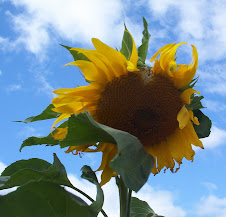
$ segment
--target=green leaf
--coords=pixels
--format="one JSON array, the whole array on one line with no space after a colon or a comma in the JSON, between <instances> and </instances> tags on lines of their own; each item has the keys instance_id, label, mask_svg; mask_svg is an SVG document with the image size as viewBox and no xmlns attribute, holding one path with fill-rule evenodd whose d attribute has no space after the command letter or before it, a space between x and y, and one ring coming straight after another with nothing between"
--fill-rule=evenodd
<instances>
[{"instance_id":1,"label":"green leaf","mask_svg":"<svg viewBox=\"0 0 226 217\"><path fill-rule=\"evenodd\" d=\"M70 47L65 45L59 44L64 47L68 50L69 50L70 54L71 53L75 61L77 60L81 60L90 61L84 54L80 53L79 52L74 50L70 50L72 48Z\"/></svg>"},{"instance_id":2,"label":"green leaf","mask_svg":"<svg viewBox=\"0 0 226 217\"><path fill-rule=\"evenodd\" d=\"M96 124L93 124L88 117L88 114L84 113L80 113L80 114L71 116L68 121L68 132L66 138L59 142L62 148L70 146L81 145L85 145L100 142L105 142L116 143L114 139L106 132Z\"/></svg>"},{"instance_id":3,"label":"green leaf","mask_svg":"<svg viewBox=\"0 0 226 217\"><path fill-rule=\"evenodd\" d=\"M210 135L212 123L210 119L199 110L194 110L193 112L195 117L196 116L198 118L200 125L197 125L193 124L195 130L199 138L204 138L209 136Z\"/></svg>"},{"instance_id":4,"label":"green leaf","mask_svg":"<svg viewBox=\"0 0 226 217\"><path fill-rule=\"evenodd\" d=\"M32 182L42 180L48 181L54 183L61 185L70 186L68 187L72 186L70 182L67 177L66 170L57 157L55 153L54 156L54 162L52 165L49 163L43 160L34 158L34 159L25 160L21 160L16 162L12 164L3 171L2 176L5 177L9 177L7 181L1 186L0 187L1 190L4 189L23 185L29 182Z\"/></svg>"},{"instance_id":5,"label":"green leaf","mask_svg":"<svg viewBox=\"0 0 226 217\"><path fill-rule=\"evenodd\" d=\"M143 16L143 21L144 29L142 33L143 33L142 44L138 49L138 56L139 56L142 63L145 64L146 56L147 56L148 48L149 40L151 36L148 31L148 26L147 22Z\"/></svg>"},{"instance_id":6,"label":"green leaf","mask_svg":"<svg viewBox=\"0 0 226 217\"><path fill-rule=\"evenodd\" d=\"M133 47L133 41L131 36L129 32L127 30L125 25L125 29L122 41L122 46L120 52L125 56L127 60L129 60L131 56Z\"/></svg>"},{"instance_id":7,"label":"green leaf","mask_svg":"<svg viewBox=\"0 0 226 217\"><path fill-rule=\"evenodd\" d=\"M155 213L153 209L152 210L150 206L149 206L147 202L137 199L139 198L133 197L132 196L131 203L131 217L162 217L164 216L160 216Z\"/></svg>"},{"instance_id":8,"label":"green leaf","mask_svg":"<svg viewBox=\"0 0 226 217\"><path fill-rule=\"evenodd\" d=\"M118 153L110 163L110 165L114 171L116 171L123 179L126 186L132 190L137 192L146 182L153 167L154 163L154 158L145 151L140 141L134 136L126 132L120 131L98 123L93 120L89 113L85 112L86 113L81 113L77 116L73 115L69 118L68 125L68 133L65 139L60 142L61 147L71 146L78 145L85 145L99 142L103 142L117 144L118 148Z\"/></svg>"},{"instance_id":9,"label":"green leaf","mask_svg":"<svg viewBox=\"0 0 226 217\"><path fill-rule=\"evenodd\" d=\"M194 96L194 94L192 94L191 99L191 103L187 105L186 106L187 109L192 110L197 110L203 108L204 108L201 102L201 100L205 97L201 96Z\"/></svg>"},{"instance_id":10,"label":"green leaf","mask_svg":"<svg viewBox=\"0 0 226 217\"><path fill-rule=\"evenodd\" d=\"M93 202L90 206L90 207L94 214L95 212L95 217L101 211L104 201L104 196L103 191L99 183L98 182L97 178L95 174L89 166L86 165L82 167L82 173L81 177L87 180L96 185L97 189L96 201Z\"/></svg>"},{"instance_id":11,"label":"green leaf","mask_svg":"<svg viewBox=\"0 0 226 217\"><path fill-rule=\"evenodd\" d=\"M32 182L25 185L19 188L15 191L4 196L0 196L0 204L1 216L8 217L56 217L70 217L79 216L90 217L94 216L91 211L88 205L80 198L68 192L63 188L56 184L44 181L37 182Z\"/></svg>"},{"instance_id":12,"label":"green leaf","mask_svg":"<svg viewBox=\"0 0 226 217\"><path fill-rule=\"evenodd\" d=\"M23 121L14 121L16 122L20 122L29 123L31 122L43 120L55 118L59 117L62 114L52 111L52 107L53 109L54 107L51 103L42 113L36 116L33 116L28 118Z\"/></svg>"},{"instance_id":13,"label":"green leaf","mask_svg":"<svg viewBox=\"0 0 226 217\"><path fill-rule=\"evenodd\" d=\"M44 137L29 137L28 139L24 140L20 148L20 151L26 146L40 145L44 144L54 146L54 145L58 145L59 144L59 140L55 140L52 135L53 134L57 131L55 129L52 133L51 135L51 132L48 136ZM61 124L58 128L63 128L68 126L68 121L65 121L65 122Z\"/></svg>"},{"instance_id":14,"label":"green leaf","mask_svg":"<svg viewBox=\"0 0 226 217\"><path fill-rule=\"evenodd\" d=\"M29 137L28 139L24 140L20 148L20 151L26 146L40 145L44 144L51 145L58 145L59 143L59 141L54 139L50 133L48 136L44 137Z\"/></svg>"}]
</instances>

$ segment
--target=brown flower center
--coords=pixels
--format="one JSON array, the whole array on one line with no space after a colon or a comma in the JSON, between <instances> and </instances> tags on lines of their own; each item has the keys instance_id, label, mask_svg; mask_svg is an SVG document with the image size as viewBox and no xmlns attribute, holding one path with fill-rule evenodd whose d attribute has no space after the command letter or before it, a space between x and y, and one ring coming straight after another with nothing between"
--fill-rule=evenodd
<instances>
[{"instance_id":1,"label":"brown flower center","mask_svg":"<svg viewBox=\"0 0 226 217\"><path fill-rule=\"evenodd\" d=\"M99 122L110 127L128 132L133 135L139 138L144 145L156 144L162 141L174 131L178 126L177 115L181 108L182 104L179 91L176 89L171 81L164 77L159 75L153 75L151 71L144 70L139 73L130 72L126 75L119 76L107 84L97 103L96 119Z\"/></svg>"}]
</instances>

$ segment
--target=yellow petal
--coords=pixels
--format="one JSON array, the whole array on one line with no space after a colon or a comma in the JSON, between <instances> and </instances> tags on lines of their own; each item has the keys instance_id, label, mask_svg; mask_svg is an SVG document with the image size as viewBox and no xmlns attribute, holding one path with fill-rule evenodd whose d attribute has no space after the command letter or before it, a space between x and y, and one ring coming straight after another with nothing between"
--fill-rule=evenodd
<instances>
[{"instance_id":1,"label":"yellow petal","mask_svg":"<svg viewBox=\"0 0 226 217\"><path fill-rule=\"evenodd\" d=\"M55 121L52 126L51 131L52 132L53 127L58 123L61 121L70 117L70 114L61 114Z\"/></svg>"},{"instance_id":2,"label":"yellow petal","mask_svg":"<svg viewBox=\"0 0 226 217\"><path fill-rule=\"evenodd\" d=\"M186 125L187 126L183 128L183 132L186 136L190 143L196 146L198 146L202 148L204 148L201 141L199 139L194 129L193 124L189 121L190 122Z\"/></svg>"},{"instance_id":3,"label":"yellow petal","mask_svg":"<svg viewBox=\"0 0 226 217\"><path fill-rule=\"evenodd\" d=\"M176 43L172 44L168 44L159 49L152 57L150 60L150 62L153 62L161 52L166 51L167 51L172 48L175 44Z\"/></svg>"},{"instance_id":4,"label":"yellow petal","mask_svg":"<svg viewBox=\"0 0 226 217\"><path fill-rule=\"evenodd\" d=\"M191 88L188 88L190 89L186 89L181 95L181 98L184 104L190 104L191 102L191 95L195 93L199 94L201 93Z\"/></svg>"},{"instance_id":5,"label":"yellow petal","mask_svg":"<svg viewBox=\"0 0 226 217\"><path fill-rule=\"evenodd\" d=\"M126 30L130 35L132 39L133 46L132 47L132 53L130 57L130 60L129 60L135 67L136 68L137 68L138 54L136 46L133 38L131 34Z\"/></svg>"},{"instance_id":6,"label":"yellow petal","mask_svg":"<svg viewBox=\"0 0 226 217\"><path fill-rule=\"evenodd\" d=\"M193 122L194 124L199 125L200 125L200 124L197 117L194 117L194 115L193 111L189 110L188 110L190 117L190 118Z\"/></svg>"},{"instance_id":7,"label":"yellow petal","mask_svg":"<svg viewBox=\"0 0 226 217\"><path fill-rule=\"evenodd\" d=\"M139 71L139 70L132 62L128 61L127 62L127 70L131 72Z\"/></svg>"},{"instance_id":8,"label":"yellow petal","mask_svg":"<svg viewBox=\"0 0 226 217\"><path fill-rule=\"evenodd\" d=\"M197 69L198 63L198 54L196 49L194 45L191 45L193 49L193 57L191 62L189 66L185 65L178 65L178 70L174 75L174 83L175 87L179 89L186 86L188 84L189 84L195 75Z\"/></svg>"},{"instance_id":9,"label":"yellow petal","mask_svg":"<svg viewBox=\"0 0 226 217\"><path fill-rule=\"evenodd\" d=\"M99 40L100 39L93 38L92 41L94 46L98 52L99 52L107 58L117 73L121 74L119 75L125 74L127 73L126 66L126 61L127 61L125 57L118 51L108 46Z\"/></svg>"},{"instance_id":10,"label":"yellow petal","mask_svg":"<svg viewBox=\"0 0 226 217\"><path fill-rule=\"evenodd\" d=\"M68 64L66 65L74 65L79 67L79 68L83 73L86 79L86 80L93 81L94 81L101 84L106 84L108 82L106 77L105 72L104 74L102 70L98 71L98 69L94 63L87 61L82 60L78 60Z\"/></svg>"},{"instance_id":11,"label":"yellow petal","mask_svg":"<svg viewBox=\"0 0 226 217\"><path fill-rule=\"evenodd\" d=\"M55 128L56 130L56 132L52 135L55 140L61 140L65 138L67 134L68 130L68 127L64 127L66 128Z\"/></svg>"},{"instance_id":12,"label":"yellow petal","mask_svg":"<svg viewBox=\"0 0 226 217\"><path fill-rule=\"evenodd\" d=\"M184 105L179 112L177 116L177 120L179 123L179 128L182 129L187 125L190 120L190 118L187 108L184 106L186 105Z\"/></svg>"}]
</instances>

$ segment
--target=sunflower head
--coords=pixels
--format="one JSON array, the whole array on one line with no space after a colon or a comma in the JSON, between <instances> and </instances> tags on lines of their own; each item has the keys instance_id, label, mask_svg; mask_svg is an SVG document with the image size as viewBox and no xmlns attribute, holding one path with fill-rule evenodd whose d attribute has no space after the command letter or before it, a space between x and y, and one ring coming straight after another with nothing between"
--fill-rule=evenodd
<instances>
[{"instance_id":1,"label":"sunflower head","mask_svg":"<svg viewBox=\"0 0 226 217\"><path fill-rule=\"evenodd\" d=\"M176 64L175 55L177 48L186 43L172 44L168 44L158 50L149 61L154 62L153 68L145 64L147 49L139 48L139 57L134 40L129 32L126 29L124 35L128 40L123 40L121 52L114 49L97 39L92 39L95 50L89 50L77 48L69 49L74 57L75 61L66 65L73 65L78 67L83 73L86 80L91 82L86 86L64 89L55 90L54 93L60 96L53 98L54 111L61 114L55 122L53 126L59 122L69 117L73 114L77 114L88 111L95 121L115 129L127 132L139 139L147 153L153 156L155 161L152 173L157 174L164 168L169 168L172 172L177 171L175 162L180 166L184 157L188 160L192 161L195 154L192 148L192 145L204 148L197 134L204 126L198 119L204 114L199 112L201 107L196 104L200 99L196 94L201 94L193 88L194 79L198 64L198 56L196 48L192 44L193 52L192 62L188 65ZM98 170L102 171L102 184L108 182L112 176L118 175L109 165L110 161L114 158L117 153L117 145L104 142L97 143L99 144L89 144L77 146L70 146L66 153L75 151L75 154L82 152L103 152L102 162ZM68 132L68 128L57 128L53 136L56 139L64 139ZM145 46L146 42L140 46ZM137 59L141 60L141 65ZM94 149L89 148L94 145ZM148 40L150 36L145 38Z\"/></svg>"}]
</instances>

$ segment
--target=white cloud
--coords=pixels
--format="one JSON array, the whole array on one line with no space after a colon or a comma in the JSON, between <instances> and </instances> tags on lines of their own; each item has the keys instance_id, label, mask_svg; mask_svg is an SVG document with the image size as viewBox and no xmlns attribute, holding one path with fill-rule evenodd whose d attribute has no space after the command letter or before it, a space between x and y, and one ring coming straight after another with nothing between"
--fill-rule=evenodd
<instances>
[{"instance_id":1,"label":"white cloud","mask_svg":"<svg viewBox=\"0 0 226 217\"><path fill-rule=\"evenodd\" d=\"M153 208L156 213L170 217L184 217L187 213L180 207L175 205L175 195L171 192L163 190L157 190L153 189L150 185L146 184L137 194L133 193L133 196L138 197L139 199L147 201L152 208ZM118 189L113 179L110 182L103 186L104 196L105 194L105 200L103 208L106 212L108 216L115 217L119 217L119 208ZM70 174L69 177L73 185L77 187L82 190L88 194L94 199L96 194L96 189L94 185L84 180L79 179L74 175ZM73 193L77 193L74 190ZM101 216L101 214L98 215Z\"/></svg>"},{"instance_id":2,"label":"white cloud","mask_svg":"<svg viewBox=\"0 0 226 217\"><path fill-rule=\"evenodd\" d=\"M225 110L226 110L226 104L223 103L218 101L212 100L203 99L203 106L208 108L208 110L215 112L221 112Z\"/></svg>"},{"instance_id":3,"label":"white cloud","mask_svg":"<svg viewBox=\"0 0 226 217\"><path fill-rule=\"evenodd\" d=\"M0 77L2 75L2 71L0 69Z\"/></svg>"},{"instance_id":4,"label":"white cloud","mask_svg":"<svg viewBox=\"0 0 226 217\"><path fill-rule=\"evenodd\" d=\"M214 149L220 146L225 145L226 137L226 131L222 129L215 127L217 126L212 126L211 131L211 133L209 137L202 139L203 144L206 150L207 149Z\"/></svg>"},{"instance_id":5,"label":"white cloud","mask_svg":"<svg viewBox=\"0 0 226 217\"><path fill-rule=\"evenodd\" d=\"M123 28L124 28L123 23L126 18L124 14L124 6L121 0L106 1L102 0L86 0L82 1L76 0L60 0L56 1L52 0L48 1L42 0L19 0L11 0L11 3L16 7L23 9L23 13L13 14L9 10L7 13L12 20L15 32L20 36L12 43L19 45L22 44L29 51L35 54L43 55L47 49L47 47L52 40L59 40L64 39L69 40L74 43L76 42L83 43L91 43L91 38L96 37L108 42L112 43L118 40L122 36ZM131 25L135 25L132 22Z\"/></svg>"},{"instance_id":6,"label":"white cloud","mask_svg":"<svg viewBox=\"0 0 226 217\"><path fill-rule=\"evenodd\" d=\"M226 4L225 0L220 0L216 2L212 0L202 0L198 1L194 0L182 0L184 1L177 0L173 1L169 0L149 0L149 7L151 12L154 16L170 33L174 33L178 40L182 41L186 41L196 45L198 49L200 60L201 62L207 60L218 60L224 58L226 53L226 27L224 21L226 18L225 10Z\"/></svg>"},{"instance_id":7,"label":"white cloud","mask_svg":"<svg viewBox=\"0 0 226 217\"><path fill-rule=\"evenodd\" d=\"M226 197L222 198L220 198L214 195L210 195L206 197L202 197L199 203L196 207L196 212L198 216L213 217L225 217L226 215Z\"/></svg>"},{"instance_id":8,"label":"white cloud","mask_svg":"<svg viewBox=\"0 0 226 217\"><path fill-rule=\"evenodd\" d=\"M37 83L38 81L39 85L37 89L38 92L41 93L47 94L50 98L51 99L56 96L52 91L55 89L46 79L44 75L42 75L39 73L35 76Z\"/></svg>"},{"instance_id":9,"label":"white cloud","mask_svg":"<svg viewBox=\"0 0 226 217\"><path fill-rule=\"evenodd\" d=\"M9 85L6 89L7 92L12 92L20 90L22 86L19 84L11 84L13 85Z\"/></svg>"},{"instance_id":10,"label":"white cloud","mask_svg":"<svg viewBox=\"0 0 226 217\"><path fill-rule=\"evenodd\" d=\"M41 136L40 133L38 133L36 129L32 127L28 126L23 127L19 132L18 130L17 136L23 138L21 137L25 138L33 136L37 136L35 137Z\"/></svg>"},{"instance_id":11,"label":"white cloud","mask_svg":"<svg viewBox=\"0 0 226 217\"><path fill-rule=\"evenodd\" d=\"M215 190L217 190L217 186L214 184L210 182L202 182L201 184L206 187L209 193L211 193Z\"/></svg>"}]
</instances>

